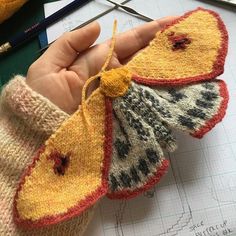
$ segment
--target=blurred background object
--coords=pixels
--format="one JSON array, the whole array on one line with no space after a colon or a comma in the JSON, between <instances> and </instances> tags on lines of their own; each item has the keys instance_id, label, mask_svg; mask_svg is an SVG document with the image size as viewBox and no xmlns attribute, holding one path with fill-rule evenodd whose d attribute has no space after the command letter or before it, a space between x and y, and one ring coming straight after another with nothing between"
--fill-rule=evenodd
<instances>
[{"instance_id":1,"label":"blurred background object","mask_svg":"<svg viewBox=\"0 0 236 236\"><path fill-rule=\"evenodd\" d=\"M1 23L5 20L12 16L19 8L27 2L27 0L0 0L0 23Z\"/></svg>"}]
</instances>

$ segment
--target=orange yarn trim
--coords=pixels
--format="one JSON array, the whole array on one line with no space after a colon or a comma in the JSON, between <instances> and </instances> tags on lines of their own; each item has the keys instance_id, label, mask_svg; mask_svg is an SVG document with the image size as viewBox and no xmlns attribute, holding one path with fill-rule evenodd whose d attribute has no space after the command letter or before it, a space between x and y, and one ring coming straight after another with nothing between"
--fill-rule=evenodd
<instances>
[{"instance_id":1,"label":"orange yarn trim","mask_svg":"<svg viewBox=\"0 0 236 236\"><path fill-rule=\"evenodd\" d=\"M160 79L158 80L153 78L147 77L142 77L137 75L133 75L132 79L136 82L140 84L147 85L154 85L152 86L159 85L172 85L177 86L191 83L199 81L203 81L215 78L216 77L224 72L224 64L228 49L228 34L225 25L218 14L216 12L209 10L201 8L197 8L197 9L189 12L174 21L170 24L165 27L161 32L165 31L165 30L186 18L193 13L199 10L205 11L211 14L217 19L218 29L221 31L222 35L222 41L220 49L218 51L218 55L216 60L213 66L213 68L212 72L205 74L202 75L185 78L171 79L165 80L167 79Z\"/></svg>"},{"instance_id":2,"label":"orange yarn trim","mask_svg":"<svg viewBox=\"0 0 236 236\"><path fill-rule=\"evenodd\" d=\"M14 199L13 208L13 216L15 223L19 225L24 228L38 228L47 225L52 225L79 215L85 210L96 203L98 198L105 195L108 190L108 183L107 178L110 164L111 160L112 148L112 100L106 97L105 102L106 111L105 118L105 124L104 122L105 130L104 155L104 159L102 173L102 185L97 190L92 193L82 201L80 201L79 205L74 207L70 209L66 213L54 216L44 217L39 220L34 221L28 220L22 220L19 216L16 205L17 205L18 194L21 190L27 176L29 176L34 168L40 156L45 150L45 146L41 147L38 152L31 165L30 164L21 177Z\"/></svg>"},{"instance_id":3,"label":"orange yarn trim","mask_svg":"<svg viewBox=\"0 0 236 236\"><path fill-rule=\"evenodd\" d=\"M157 171L155 175L144 185L142 187L138 188L133 191L127 190L122 191L118 191L114 193L107 193L107 195L106 196L111 199L128 199L133 198L142 193L153 187L154 185L158 183L164 174L166 174L169 166L169 161L165 159L165 160L162 161L162 165L161 166Z\"/></svg>"},{"instance_id":4,"label":"orange yarn trim","mask_svg":"<svg viewBox=\"0 0 236 236\"><path fill-rule=\"evenodd\" d=\"M201 138L209 131L218 123L222 120L225 115L228 103L229 97L229 96L226 84L224 81L220 80L216 81L219 83L220 89L220 94L223 99L221 103L220 107L216 115L213 116L210 120L206 122L206 124L197 131L194 133L190 135L197 138Z\"/></svg>"}]
</instances>

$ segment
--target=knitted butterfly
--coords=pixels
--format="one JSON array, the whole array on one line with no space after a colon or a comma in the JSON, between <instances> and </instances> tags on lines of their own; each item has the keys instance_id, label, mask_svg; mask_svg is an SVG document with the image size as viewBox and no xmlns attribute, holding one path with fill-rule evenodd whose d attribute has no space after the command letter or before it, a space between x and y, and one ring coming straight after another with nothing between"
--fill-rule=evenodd
<instances>
[{"instance_id":1,"label":"knitted butterfly","mask_svg":"<svg viewBox=\"0 0 236 236\"><path fill-rule=\"evenodd\" d=\"M131 198L147 190L157 183L167 171L168 163L164 156L163 151L174 151L177 146L171 129L176 129L188 133L194 137L200 138L222 120L226 110L228 99L226 84L222 81L214 78L223 72L225 58L227 53L228 39L226 28L218 15L212 11L199 8L184 15L158 33L151 43L123 67L103 72L100 77L100 85L86 101L84 105L86 116L81 108L72 116L62 124L60 128L48 139L22 177L14 201L14 216L16 223L26 227L38 227L54 224L78 215L95 203L105 195L113 199Z\"/></svg>"}]
</instances>

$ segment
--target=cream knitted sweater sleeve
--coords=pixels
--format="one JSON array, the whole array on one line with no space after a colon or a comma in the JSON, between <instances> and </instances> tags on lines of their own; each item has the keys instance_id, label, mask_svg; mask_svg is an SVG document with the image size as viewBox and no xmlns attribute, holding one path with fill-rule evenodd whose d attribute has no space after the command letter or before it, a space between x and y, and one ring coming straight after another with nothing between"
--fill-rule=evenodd
<instances>
[{"instance_id":1,"label":"cream knitted sweater sleeve","mask_svg":"<svg viewBox=\"0 0 236 236\"><path fill-rule=\"evenodd\" d=\"M9 236L16 235L45 236L49 235L58 236L82 235L93 213L93 209L90 209L80 216L59 224L42 229L28 230L23 230L14 224L12 215L13 200L20 176L27 165L31 163L35 152L42 144L57 128L68 116L67 114L62 111L48 100L30 89L26 84L24 78L20 76L17 76L11 80L1 93L0 108L0 235Z\"/></svg>"}]
</instances>

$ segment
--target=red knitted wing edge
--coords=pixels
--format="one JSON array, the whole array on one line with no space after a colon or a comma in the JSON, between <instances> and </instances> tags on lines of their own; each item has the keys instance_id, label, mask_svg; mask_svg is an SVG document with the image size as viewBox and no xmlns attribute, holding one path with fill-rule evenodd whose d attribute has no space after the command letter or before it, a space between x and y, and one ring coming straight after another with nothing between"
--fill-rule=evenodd
<instances>
[{"instance_id":1,"label":"red knitted wing edge","mask_svg":"<svg viewBox=\"0 0 236 236\"><path fill-rule=\"evenodd\" d=\"M222 37L222 43L220 49L219 49L217 58L213 66L213 68L212 72L206 74L190 77L181 78L175 79L160 79L158 80L153 78L143 77L136 75L135 74L132 78L133 80L140 84L149 85L180 85L187 84L199 81L203 81L215 78L216 77L224 72L224 67L225 59L227 54L228 46L228 34L225 26L219 15L216 12L209 10L201 8L197 8L196 10L191 11L187 13L181 17L175 20L169 25L166 26L162 31L162 32L166 30L168 28L188 17L190 15L196 11L200 10L208 12L214 16L217 20L219 30L221 31Z\"/></svg>"},{"instance_id":2,"label":"red knitted wing edge","mask_svg":"<svg viewBox=\"0 0 236 236\"><path fill-rule=\"evenodd\" d=\"M163 160L160 167L157 170L153 177L150 178L148 182L141 187L134 190L133 191L129 190L117 191L113 193L107 193L107 197L111 199L129 199L137 196L151 188L161 180L162 176L164 176L166 173L169 166L169 161L167 160Z\"/></svg>"},{"instance_id":3,"label":"red knitted wing edge","mask_svg":"<svg viewBox=\"0 0 236 236\"><path fill-rule=\"evenodd\" d=\"M105 131L104 154L104 159L102 173L102 183L100 187L93 192L83 200L79 202L79 204L74 207L69 209L66 213L58 215L46 217L36 221L26 220L21 219L17 210L16 203L17 205L18 194L21 190L22 186L25 182L25 178L30 175L38 160L39 160L40 154L44 151L45 147L42 147L38 152L36 156L33 160L33 163L26 169L21 178L14 198L13 209L14 222L24 228L37 228L50 225L56 224L58 223L79 215L94 204L103 196L107 193L108 189L108 184L107 179L109 168L112 150L112 101L107 97L105 100L106 111L105 120Z\"/></svg>"},{"instance_id":4,"label":"red knitted wing edge","mask_svg":"<svg viewBox=\"0 0 236 236\"><path fill-rule=\"evenodd\" d=\"M197 138L201 138L208 132L218 123L222 120L225 115L228 103L229 97L228 91L225 82L221 80L217 80L218 84L219 82L220 91L220 95L223 99L217 112L211 119L206 122L204 126L203 126L198 130L195 133L191 134L192 136Z\"/></svg>"}]
</instances>

